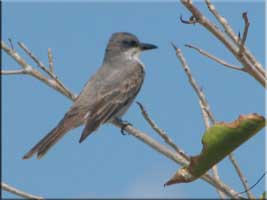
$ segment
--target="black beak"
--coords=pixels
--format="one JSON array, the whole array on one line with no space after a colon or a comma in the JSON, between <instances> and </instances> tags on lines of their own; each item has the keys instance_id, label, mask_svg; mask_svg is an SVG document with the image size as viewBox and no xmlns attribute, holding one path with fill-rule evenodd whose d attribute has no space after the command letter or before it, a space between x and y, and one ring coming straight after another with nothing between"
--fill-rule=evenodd
<instances>
[{"instance_id":1,"label":"black beak","mask_svg":"<svg viewBox=\"0 0 267 200\"><path fill-rule=\"evenodd\" d=\"M158 48L158 47L152 44L144 43L140 43L139 46L141 50L149 50Z\"/></svg>"}]
</instances>

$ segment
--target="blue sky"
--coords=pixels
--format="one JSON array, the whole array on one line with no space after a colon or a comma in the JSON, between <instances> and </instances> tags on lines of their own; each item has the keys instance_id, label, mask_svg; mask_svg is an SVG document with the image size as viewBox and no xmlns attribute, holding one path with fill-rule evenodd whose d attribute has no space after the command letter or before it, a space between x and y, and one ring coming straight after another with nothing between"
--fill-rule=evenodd
<instances>
[{"instance_id":1,"label":"blue sky","mask_svg":"<svg viewBox=\"0 0 267 200\"><path fill-rule=\"evenodd\" d=\"M170 44L171 41L181 47L195 78L204 91L217 120L227 122L236 119L240 114L257 113L264 115L265 104L264 89L249 75L226 68L213 62L191 50L184 47L184 43L192 43L231 63L239 65L233 56L209 33L198 25L184 25L179 22L179 16L190 17L188 11L179 3L174 2L132 3L107 2L97 3L89 2L69 3L53 2L47 3L41 2L5 3L2 9L2 38L6 43L11 37L15 45L17 41L23 42L47 65L47 48L52 48L56 73L69 89L78 94L86 82L102 63L105 47L110 36L114 32L125 31L133 33L142 41L155 44L160 48L153 51L143 53L141 58L146 67L146 78L141 91L136 99L142 103L158 125L167 132L177 145L190 155L197 155L201 150L201 137L205 130L196 94L192 90ZM180 166L167 159L132 136L122 136L120 130L110 125L104 125L82 143L78 143L82 128L75 129L68 134L41 160L32 159L28 160L20 159L26 152L57 124L72 103L65 97L33 78L22 75L20 76L2 76L2 177L5 182L31 193L48 198L96 198L115 197L207 198L218 197L215 189L202 180L187 184L179 184L163 188L163 185ZM226 17L236 32L243 31L242 11L248 11L250 23L247 45L261 63L265 64L264 41L264 2L222 3L214 3L219 12ZM234 154L251 186L265 172L265 138L263 130L234 152ZM163 142L144 120L137 105L133 104L124 118L140 129L159 141ZM220 175L224 182L238 191L243 191L240 181L228 159L224 159L218 166ZM18 65L5 54L2 54L2 64L4 69L19 69ZM253 189L254 195L258 196L264 191L264 180ZM204 4L198 3L199 8L208 16L212 17ZM34 64L16 45L16 48L30 64ZM15 197L9 193L3 192L4 197Z\"/></svg>"}]
</instances>

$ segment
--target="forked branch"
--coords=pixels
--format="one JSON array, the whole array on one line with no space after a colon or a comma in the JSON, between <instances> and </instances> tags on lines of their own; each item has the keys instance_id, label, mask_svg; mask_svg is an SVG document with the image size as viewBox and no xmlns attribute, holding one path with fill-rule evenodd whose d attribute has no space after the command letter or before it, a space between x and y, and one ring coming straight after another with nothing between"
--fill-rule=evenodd
<instances>
[{"instance_id":1,"label":"forked branch","mask_svg":"<svg viewBox=\"0 0 267 200\"><path fill-rule=\"evenodd\" d=\"M204 110L207 115L209 119L212 122L213 126L216 122L216 121L213 114L212 113L209 108L209 105L203 92L203 91L200 90L200 88L197 83L194 79L192 75L189 67L182 53L182 51L173 44L172 45L176 51L176 55L180 61L185 72L188 77L190 83L194 90L197 94L199 98L201 105L201 110ZM236 171L246 191L249 187L247 181L240 168L232 153L230 153L229 156L228 156ZM254 198L251 192L249 191L247 191L247 196L250 198ZM205 118L204 118L205 124L207 119ZM205 115L203 115L204 117L205 117ZM217 176L216 176L217 178L219 177Z\"/></svg>"},{"instance_id":2,"label":"forked branch","mask_svg":"<svg viewBox=\"0 0 267 200\"><path fill-rule=\"evenodd\" d=\"M245 46L245 41L247 37L244 33L242 39L243 41L243 48L239 45L242 45L238 41L237 37L232 30L228 24L225 18L221 17L217 11L215 10L215 6L210 3L210 1L206 0L208 7L214 15L218 21L222 24L226 32L230 37L233 41L229 40L227 36L213 23L205 17L197 7L193 4L192 0L180 0L183 5L189 10L197 23L201 25L205 28L223 44L243 66L246 71L254 78L264 87L266 88L266 74L263 68L259 62L255 58L247 49ZM246 34L248 27L246 24L244 32ZM241 54L240 54L240 47L241 47Z\"/></svg>"}]
</instances>

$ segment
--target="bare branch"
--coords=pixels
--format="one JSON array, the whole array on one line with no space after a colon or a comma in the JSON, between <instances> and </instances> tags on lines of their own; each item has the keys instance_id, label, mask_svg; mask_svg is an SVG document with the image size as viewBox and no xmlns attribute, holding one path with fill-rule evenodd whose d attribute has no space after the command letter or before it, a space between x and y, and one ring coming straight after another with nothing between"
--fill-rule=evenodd
<instances>
[{"instance_id":1,"label":"bare branch","mask_svg":"<svg viewBox=\"0 0 267 200\"><path fill-rule=\"evenodd\" d=\"M197 22L207 29L210 32L220 41L225 45L225 46L236 58L241 63L249 74L254 78L264 87L266 87L266 75L260 71L256 65L253 65L253 63L260 63L255 60L254 61L256 62L252 62L251 57L247 56L240 56L239 53L239 49L235 44L228 40L228 39L223 32L218 29L215 24L214 24L210 21L196 8L191 0L180 0L183 5L190 11L195 18Z\"/></svg>"},{"instance_id":2,"label":"bare branch","mask_svg":"<svg viewBox=\"0 0 267 200\"><path fill-rule=\"evenodd\" d=\"M14 50L14 46L12 41L11 38L8 38L8 40L10 44L11 50L15 51Z\"/></svg>"},{"instance_id":3,"label":"bare branch","mask_svg":"<svg viewBox=\"0 0 267 200\"><path fill-rule=\"evenodd\" d=\"M199 98L200 107L203 114L203 118L205 123L206 128L207 128L211 125L209 125L209 120L211 120L213 124L216 122L214 117L212 113L209 108L209 105L204 94L200 88L197 83L194 79L190 71L190 69L186 62L181 50L177 48L173 43L172 45L176 52L176 54L182 65L188 77L189 81L191 85L195 91ZM215 179L220 180L219 177L216 166L212 168L214 175ZM224 198L225 196L222 192L217 189L218 193L221 198Z\"/></svg>"},{"instance_id":4,"label":"bare branch","mask_svg":"<svg viewBox=\"0 0 267 200\"><path fill-rule=\"evenodd\" d=\"M54 74L54 68L53 57L51 48L48 48L48 54L49 68L51 73Z\"/></svg>"},{"instance_id":5,"label":"bare branch","mask_svg":"<svg viewBox=\"0 0 267 200\"><path fill-rule=\"evenodd\" d=\"M209 0L206 0L209 10L214 14L217 19L223 26L225 30L230 37L235 43L233 44L218 30L214 24L207 19L205 17L193 4L191 0L180 0L184 5L192 14L196 19L198 23L199 23L209 31L227 47L229 51L231 51L234 56L244 65L244 70L252 76L264 87L266 87L266 76L265 72L259 63L248 50L244 46L245 56L239 54L239 49L235 47L235 44L238 46L239 45L238 40L231 28L227 23L225 19L219 15L215 8L210 2ZM245 28L241 43L245 43L248 25ZM233 154L229 154L229 158L234 166L237 164L236 160L234 159ZM247 14L242 14L246 24L248 23ZM239 176L243 184L245 183L244 176ZM237 171L238 175L240 173ZM248 196L251 195L247 193Z\"/></svg>"},{"instance_id":6,"label":"bare branch","mask_svg":"<svg viewBox=\"0 0 267 200\"><path fill-rule=\"evenodd\" d=\"M182 51L173 44L172 44L175 50L176 50L176 54L180 61L188 77L190 83L194 89L197 94L202 105L201 104L201 109L205 110L205 111L207 114L213 125L214 123L215 125L216 121L214 117L209 108L209 105L206 99L204 94L200 89L196 82L193 78L191 74L190 69L186 62L186 61L182 53ZM234 166L237 165L238 167L237 160L236 162L232 153L228 155L230 156L229 157ZM239 176L243 184L243 178L245 176ZM234 164L233 162L232 160L234 160ZM238 172L237 172L238 174L240 173ZM231 159L230 157L231 155ZM240 168L239 169L240 171Z\"/></svg>"},{"instance_id":7,"label":"bare branch","mask_svg":"<svg viewBox=\"0 0 267 200\"><path fill-rule=\"evenodd\" d=\"M248 192L247 191L252 189L263 179L266 174L266 172L264 172L264 173L256 182L256 184L255 182L252 186L251 185L249 189L248 187L248 189L244 191L239 193L240 194Z\"/></svg>"},{"instance_id":8,"label":"bare branch","mask_svg":"<svg viewBox=\"0 0 267 200\"><path fill-rule=\"evenodd\" d=\"M214 165L212 168L213 176L214 174L215 179L220 180L220 179L218 171L217 165ZM225 199L226 198L225 194L221 191L217 189L217 193L218 193L221 199Z\"/></svg>"},{"instance_id":9,"label":"bare branch","mask_svg":"<svg viewBox=\"0 0 267 200\"><path fill-rule=\"evenodd\" d=\"M140 131L133 127L134 126L128 125L130 126L126 126L124 130L133 136L140 140L154 149L163 155L167 157L175 162L180 165L185 166L189 164L189 162L183 158L183 157L176 153L170 150L152 138L147 134ZM201 178L209 183L226 194L230 197L236 199L242 199L243 197L238 194L238 193L228 186L223 183L222 181L218 180L206 173ZM124 126L119 120L113 122L114 125L120 128Z\"/></svg>"},{"instance_id":10,"label":"bare branch","mask_svg":"<svg viewBox=\"0 0 267 200\"><path fill-rule=\"evenodd\" d=\"M189 68L185 59L183 55L181 50L178 48L172 43L172 45L175 51L176 51L176 55L177 57L180 61L185 72L188 77L189 82L193 88L199 98L204 106L207 113L208 113L209 117L212 121L212 123L215 123L215 119L211 111L210 110L208 103L204 94L201 89L198 85L196 81L194 79L191 73L190 68Z\"/></svg>"},{"instance_id":11,"label":"bare branch","mask_svg":"<svg viewBox=\"0 0 267 200\"><path fill-rule=\"evenodd\" d=\"M54 74L52 74L40 60L23 44L24 43L18 42L18 44L26 53L27 54L28 54L37 65L38 66L46 73L52 78L56 78L54 76Z\"/></svg>"},{"instance_id":12,"label":"bare branch","mask_svg":"<svg viewBox=\"0 0 267 200\"><path fill-rule=\"evenodd\" d=\"M11 49L2 41L1 42L1 48L11 57L25 70L25 73L34 77L51 87L54 88L62 94L74 100L76 97L76 95L72 94L60 81L50 80L42 74L37 70L35 69L24 60L16 51Z\"/></svg>"},{"instance_id":13,"label":"bare branch","mask_svg":"<svg viewBox=\"0 0 267 200\"><path fill-rule=\"evenodd\" d=\"M199 99L199 103L201 110L204 121L205 127L207 130L210 126L209 117L207 113L204 108L204 106L200 100ZM212 167L212 171L215 179L220 180L220 178L218 172L217 165L215 165ZM221 191L217 189L217 191L221 199L225 199L225 194Z\"/></svg>"},{"instance_id":14,"label":"bare branch","mask_svg":"<svg viewBox=\"0 0 267 200\"><path fill-rule=\"evenodd\" d=\"M70 95L74 98L76 98L76 95L72 94L70 90L66 87L65 86L57 77L56 75L49 70L48 69L32 52L22 43L20 42L18 42L18 44L32 59L36 62L37 66L38 66L52 78L52 80L53 80L68 93L68 95Z\"/></svg>"},{"instance_id":15,"label":"bare branch","mask_svg":"<svg viewBox=\"0 0 267 200\"><path fill-rule=\"evenodd\" d=\"M42 197L33 195L20 190L11 186L7 184L2 182L1 184L1 188L6 191L16 195L20 197L26 198L29 199L45 199Z\"/></svg>"},{"instance_id":16,"label":"bare branch","mask_svg":"<svg viewBox=\"0 0 267 200\"><path fill-rule=\"evenodd\" d=\"M255 198L249 188L249 186L246 178L243 174L236 160L231 153L230 155L229 153L229 158L233 165L238 175L239 176L244 188L245 188L246 193L249 199L255 199Z\"/></svg>"},{"instance_id":17,"label":"bare branch","mask_svg":"<svg viewBox=\"0 0 267 200\"><path fill-rule=\"evenodd\" d=\"M27 74L25 70L23 69L19 69L21 70L1 70L1 75L12 75L23 74Z\"/></svg>"},{"instance_id":18,"label":"bare branch","mask_svg":"<svg viewBox=\"0 0 267 200\"><path fill-rule=\"evenodd\" d=\"M220 64L224 65L226 67L236 70L241 71L245 71L245 69L234 65L228 63L224 61L223 60L216 57L205 51L204 50L190 44L186 44L185 46L189 48L191 48L197 51L201 54L211 59Z\"/></svg>"},{"instance_id":19,"label":"bare branch","mask_svg":"<svg viewBox=\"0 0 267 200\"><path fill-rule=\"evenodd\" d=\"M246 38L247 40L248 29L250 24L247 16L247 12L244 12L242 15L243 18L245 23L245 27L244 29L242 38L240 46L239 53L241 56L244 52L245 44Z\"/></svg>"},{"instance_id":20,"label":"bare branch","mask_svg":"<svg viewBox=\"0 0 267 200\"><path fill-rule=\"evenodd\" d=\"M191 159L184 153L184 151L177 147L177 146L168 135L165 131L158 127L157 125L149 116L143 105L139 102L136 102L140 108L143 116L148 123L154 131L158 133L170 147L171 147L179 154L185 159L187 160Z\"/></svg>"},{"instance_id":21,"label":"bare branch","mask_svg":"<svg viewBox=\"0 0 267 200\"><path fill-rule=\"evenodd\" d=\"M218 21L222 26L223 26L224 30L231 40L238 46L239 46L241 37L240 36L240 31L238 36L237 36L231 27L226 19L219 14L215 7L210 1L211 0L205 0L206 3L208 8ZM244 46L244 53L248 58L252 65L256 67L265 78L266 76L266 72L265 72L263 67L256 59L250 51Z\"/></svg>"}]
</instances>

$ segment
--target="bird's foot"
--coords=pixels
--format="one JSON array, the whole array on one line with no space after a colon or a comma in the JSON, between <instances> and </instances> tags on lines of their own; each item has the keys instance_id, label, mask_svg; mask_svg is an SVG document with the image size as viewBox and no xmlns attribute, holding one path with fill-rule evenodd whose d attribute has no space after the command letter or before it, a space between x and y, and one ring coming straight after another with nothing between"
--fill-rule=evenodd
<instances>
[{"instance_id":1,"label":"bird's foot","mask_svg":"<svg viewBox=\"0 0 267 200\"><path fill-rule=\"evenodd\" d=\"M125 120L120 119L122 118L117 118L117 120L121 123L122 123L121 129L121 133L122 135L126 135L125 131L124 133L126 127L128 126L132 126L132 124Z\"/></svg>"}]
</instances>

